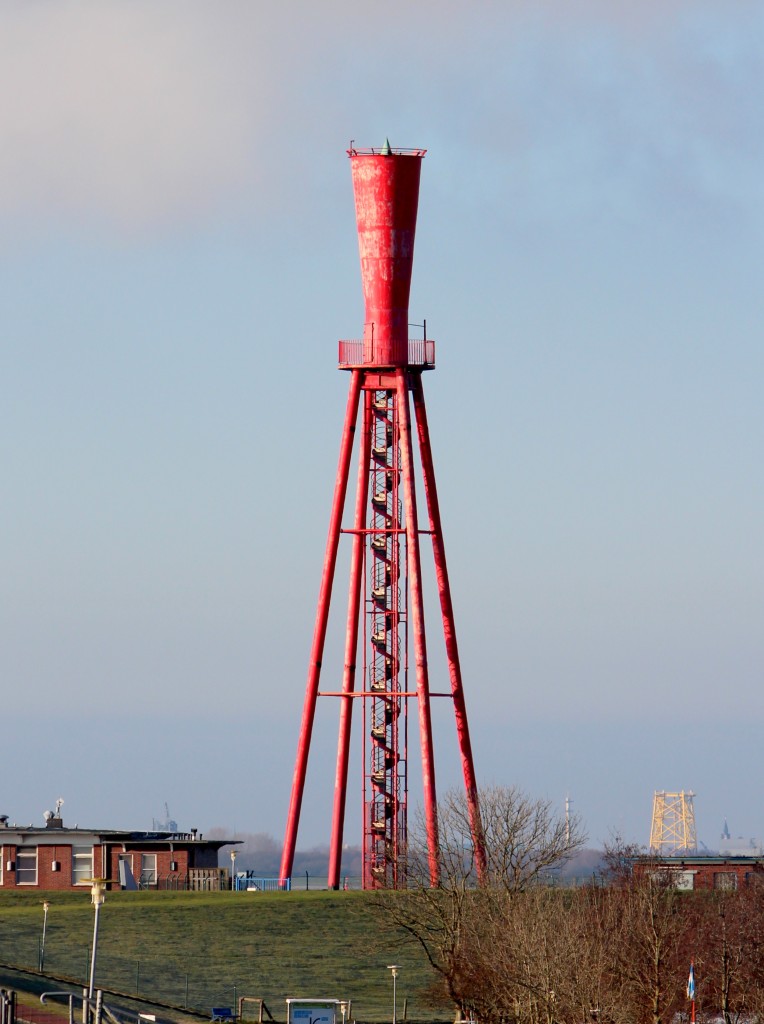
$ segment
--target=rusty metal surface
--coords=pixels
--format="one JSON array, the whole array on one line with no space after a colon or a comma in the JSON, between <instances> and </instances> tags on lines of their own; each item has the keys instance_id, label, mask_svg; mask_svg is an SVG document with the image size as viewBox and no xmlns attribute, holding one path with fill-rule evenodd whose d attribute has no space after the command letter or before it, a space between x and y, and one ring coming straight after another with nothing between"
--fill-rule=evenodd
<instances>
[{"instance_id":1,"label":"rusty metal surface","mask_svg":"<svg viewBox=\"0 0 764 1024\"><path fill-rule=\"evenodd\" d=\"M416 226L421 165L424 151L391 150L387 155L351 150L350 157L355 203L362 282L365 306L364 343L364 365L405 366L408 361L408 311Z\"/></svg>"}]
</instances>

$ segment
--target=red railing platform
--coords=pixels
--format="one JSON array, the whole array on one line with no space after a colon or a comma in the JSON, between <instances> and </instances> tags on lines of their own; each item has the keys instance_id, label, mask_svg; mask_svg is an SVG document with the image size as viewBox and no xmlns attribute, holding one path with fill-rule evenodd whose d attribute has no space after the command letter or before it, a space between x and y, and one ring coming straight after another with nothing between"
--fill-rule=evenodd
<instances>
[{"instance_id":1,"label":"red railing platform","mask_svg":"<svg viewBox=\"0 0 764 1024\"><path fill-rule=\"evenodd\" d=\"M389 365L376 360L374 350L375 344L373 340L353 339L339 341L339 351L338 360L340 368L359 367L381 367ZM432 369L435 365L435 341L428 339L409 339L406 365Z\"/></svg>"}]
</instances>

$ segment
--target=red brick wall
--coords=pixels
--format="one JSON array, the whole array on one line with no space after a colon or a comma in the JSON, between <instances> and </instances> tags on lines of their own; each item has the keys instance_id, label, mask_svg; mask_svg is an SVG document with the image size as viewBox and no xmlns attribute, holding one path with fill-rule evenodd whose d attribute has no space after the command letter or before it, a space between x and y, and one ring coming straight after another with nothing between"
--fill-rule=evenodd
<instances>
[{"instance_id":1,"label":"red brick wall","mask_svg":"<svg viewBox=\"0 0 764 1024\"><path fill-rule=\"evenodd\" d=\"M47 890L72 889L72 863L70 846L49 846L39 845L37 849L37 888ZM17 847L4 844L2 853L3 869L3 888L17 888L16 870L10 871L6 868L9 860L15 864ZM34 889L35 885L23 884L17 887L23 889ZM53 863L58 863L59 871L53 870Z\"/></svg>"},{"instance_id":2,"label":"red brick wall","mask_svg":"<svg viewBox=\"0 0 764 1024\"><path fill-rule=\"evenodd\" d=\"M161 879L173 873L186 874L188 870L188 849L176 849L172 851L166 848L154 847L147 845L132 848L128 843L123 851L122 844L109 847L109 870L107 877L111 880L113 888L119 888L119 859L122 854L132 858L132 870L136 883L140 882L141 868L141 854L156 854L156 866L157 874Z\"/></svg>"},{"instance_id":3,"label":"red brick wall","mask_svg":"<svg viewBox=\"0 0 764 1024\"><path fill-rule=\"evenodd\" d=\"M642 863L635 863L634 868L636 875L665 867L672 871L691 874L693 878L693 889L698 890L718 889L725 887L741 889L754 877L764 878L764 861L752 858L743 862L734 860L726 861L720 858L705 862L701 859L689 859L673 858L669 861L646 861ZM729 886L730 876L734 876L736 884Z\"/></svg>"},{"instance_id":4,"label":"red brick wall","mask_svg":"<svg viewBox=\"0 0 764 1024\"><path fill-rule=\"evenodd\" d=\"M140 881L142 853L156 854L157 875L163 879L168 875L175 873L186 875L189 869L189 848L171 850L166 847L143 845L136 847L127 846L123 852L122 844L109 844L104 847L97 845L93 846L93 877L105 876L113 889L119 887L119 856L124 852L132 856L132 869L136 882ZM72 847L68 845L53 846L37 845L37 886L25 884L18 886L16 871L6 869L7 861L16 862L16 846L5 844L2 850L2 888L10 888L50 890L72 889ZM207 851L208 855L205 859L213 866L217 863L215 851ZM53 871L53 862L58 862L59 870ZM86 887L78 885L77 889Z\"/></svg>"},{"instance_id":5,"label":"red brick wall","mask_svg":"<svg viewBox=\"0 0 764 1024\"><path fill-rule=\"evenodd\" d=\"M8 861L15 864L16 854L16 846L4 845L1 852L2 860L2 888L9 888L15 887L15 871L8 870Z\"/></svg>"},{"instance_id":6,"label":"red brick wall","mask_svg":"<svg viewBox=\"0 0 764 1024\"><path fill-rule=\"evenodd\" d=\"M763 872L761 864L728 864L719 863L712 865L702 865L694 864L691 869L695 872L694 879L694 889L713 889L723 885L723 880L715 878L718 875L725 875L734 874L736 878L736 888L742 888L747 884L748 876L753 875L761 876Z\"/></svg>"},{"instance_id":7,"label":"red brick wall","mask_svg":"<svg viewBox=\"0 0 764 1024\"><path fill-rule=\"evenodd\" d=\"M37 870L38 884L39 889L68 889L72 887L72 852L70 846L38 846ZM58 862L59 871L53 871L53 862Z\"/></svg>"}]
</instances>

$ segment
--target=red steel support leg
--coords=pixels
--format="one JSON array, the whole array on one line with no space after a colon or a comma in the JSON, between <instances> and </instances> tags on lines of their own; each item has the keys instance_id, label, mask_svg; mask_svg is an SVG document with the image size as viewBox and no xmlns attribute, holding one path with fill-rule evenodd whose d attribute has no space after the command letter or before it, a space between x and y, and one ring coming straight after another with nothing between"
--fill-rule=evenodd
<instances>
[{"instance_id":1,"label":"red steel support leg","mask_svg":"<svg viewBox=\"0 0 764 1024\"><path fill-rule=\"evenodd\" d=\"M291 876L313 723L324 647L340 532L361 389L362 371L354 370L352 372L337 475L316 617L302 720L292 787L290 805L281 860L280 877L285 879Z\"/></svg>"},{"instance_id":2,"label":"red steel support leg","mask_svg":"<svg viewBox=\"0 0 764 1024\"><path fill-rule=\"evenodd\" d=\"M344 669L343 678L333 810L333 816L328 871L328 889L339 889L343 832L346 800L353 700L352 694L355 688L356 664L365 541L364 529L368 494L371 439L370 434L370 412L371 392L365 391L364 396L363 429L362 440L359 446L359 462L351 559Z\"/></svg>"},{"instance_id":3,"label":"red steel support leg","mask_svg":"<svg viewBox=\"0 0 764 1024\"><path fill-rule=\"evenodd\" d=\"M414 642L422 760L424 808L428 850L428 858L431 887L439 884L439 852L433 742L429 698L429 687L419 540L415 486L411 420L408 401L408 375L403 368L396 371L396 383L406 526L408 559L407 568L411 597L411 613Z\"/></svg>"},{"instance_id":4,"label":"red steel support leg","mask_svg":"<svg viewBox=\"0 0 764 1024\"><path fill-rule=\"evenodd\" d=\"M472 838L479 879L485 879L486 865L477 788L462 680L455 625L434 469L421 374L414 374L412 384L415 414L432 539L437 583L439 593L458 739L460 748Z\"/></svg>"}]
</instances>

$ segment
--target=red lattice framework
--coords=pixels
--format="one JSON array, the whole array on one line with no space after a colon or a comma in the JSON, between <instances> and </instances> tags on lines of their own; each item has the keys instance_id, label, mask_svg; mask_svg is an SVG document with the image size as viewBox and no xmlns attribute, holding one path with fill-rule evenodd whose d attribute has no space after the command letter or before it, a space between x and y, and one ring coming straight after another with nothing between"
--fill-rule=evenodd
<instances>
[{"instance_id":1,"label":"red lattice framework","mask_svg":"<svg viewBox=\"0 0 764 1024\"><path fill-rule=\"evenodd\" d=\"M422 150L393 150L387 145L380 150L350 151L366 312L363 340L340 342L340 367L350 371L351 378L324 563L281 868L282 879L291 875L317 697L330 696L341 699L328 877L329 888L339 888L353 709L359 699L363 707L363 883L365 888L402 887L406 882L410 702L417 706L430 883L439 879L437 806L430 697L441 696L452 699L478 870L484 866L475 778L421 374L434 367L434 343L427 339L408 339L408 308ZM339 542L342 533L352 538L344 666L341 691L318 693ZM450 684L448 692L434 693L430 689L422 587L420 539L423 533L431 538ZM353 526L343 530L342 521L359 412L362 417ZM429 526L420 530L415 481L414 433L418 444ZM361 673L356 672L360 639ZM410 645L413 649L413 668L409 663Z\"/></svg>"}]
</instances>

